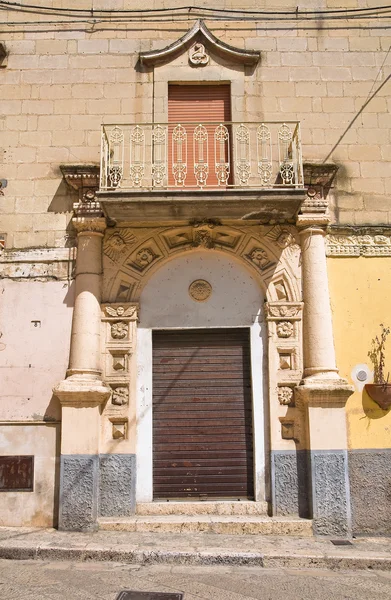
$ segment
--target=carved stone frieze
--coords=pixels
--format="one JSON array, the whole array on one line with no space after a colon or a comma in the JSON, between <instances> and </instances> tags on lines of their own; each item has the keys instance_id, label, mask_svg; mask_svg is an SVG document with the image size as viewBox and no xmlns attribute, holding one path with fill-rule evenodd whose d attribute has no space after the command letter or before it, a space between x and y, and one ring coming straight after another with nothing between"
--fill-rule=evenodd
<instances>
[{"instance_id":1,"label":"carved stone frieze","mask_svg":"<svg viewBox=\"0 0 391 600\"><path fill-rule=\"evenodd\" d=\"M326 237L326 252L327 256L363 256L367 257L378 256L391 256L391 229L385 229L353 228L340 231L336 230L332 230Z\"/></svg>"},{"instance_id":2,"label":"carved stone frieze","mask_svg":"<svg viewBox=\"0 0 391 600\"><path fill-rule=\"evenodd\" d=\"M105 307L106 314L111 317L119 318L127 318L131 319L133 318L137 319L137 315L138 307L137 305L131 305L126 308L121 305L116 307L108 306Z\"/></svg>"},{"instance_id":3,"label":"carved stone frieze","mask_svg":"<svg viewBox=\"0 0 391 600\"><path fill-rule=\"evenodd\" d=\"M266 315L268 320L282 320L280 319L289 320L300 320L302 311L303 303L299 302L267 302L266 305Z\"/></svg>"}]
</instances>

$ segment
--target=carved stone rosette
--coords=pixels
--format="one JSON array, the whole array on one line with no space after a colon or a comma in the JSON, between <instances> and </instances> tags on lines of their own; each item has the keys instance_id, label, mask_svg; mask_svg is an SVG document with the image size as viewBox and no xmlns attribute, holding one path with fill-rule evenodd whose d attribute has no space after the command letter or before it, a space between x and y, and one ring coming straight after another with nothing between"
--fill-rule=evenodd
<instances>
[{"instance_id":1,"label":"carved stone rosette","mask_svg":"<svg viewBox=\"0 0 391 600\"><path fill-rule=\"evenodd\" d=\"M106 304L101 306L102 322L102 362L105 380L112 390L111 396L104 411L103 418L111 423L111 428L105 430L110 430L112 439L119 440L126 438L129 415L129 406L133 395L134 375L134 366L132 358L135 352L136 331L138 315L138 304L120 303Z\"/></svg>"}]
</instances>

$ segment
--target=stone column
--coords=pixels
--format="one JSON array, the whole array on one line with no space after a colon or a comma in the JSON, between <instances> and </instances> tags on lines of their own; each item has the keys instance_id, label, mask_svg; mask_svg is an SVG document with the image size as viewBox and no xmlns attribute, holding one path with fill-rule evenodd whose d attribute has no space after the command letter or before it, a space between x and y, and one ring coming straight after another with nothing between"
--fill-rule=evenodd
<instances>
[{"instance_id":1,"label":"stone column","mask_svg":"<svg viewBox=\"0 0 391 600\"><path fill-rule=\"evenodd\" d=\"M109 398L111 390L101 379L100 358L100 317L102 262L102 241L106 225L105 218L76 217L73 222L78 234L78 250L76 264L75 299L72 327L69 368L67 372L67 378L54 389L54 393L59 397L62 407L61 463L59 517L59 528L63 530L92 530L97 527L100 413L102 404Z\"/></svg>"},{"instance_id":2,"label":"stone column","mask_svg":"<svg viewBox=\"0 0 391 600\"><path fill-rule=\"evenodd\" d=\"M309 493L315 533L322 535L332 535L345 536L351 533L350 497L347 455L347 436L345 403L354 390L345 380L339 377L336 365L324 240L325 234L325 227L328 222L326 214L311 215L305 214L298 217L298 226L300 230L302 257L302 278L304 307L303 318L304 378L295 391L296 405L305 415L306 427L304 443L308 450L309 478Z\"/></svg>"},{"instance_id":3,"label":"stone column","mask_svg":"<svg viewBox=\"0 0 391 600\"><path fill-rule=\"evenodd\" d=\"M302 277L303 297L305 301L303 320L304 364L304 377L315 377L323 379L335 379L337 372L334 347L332 325L328 280L324 241L325 231L322 227L314 225L306 227L300 231L302 258Z\"/></svg>"}]
</instances>

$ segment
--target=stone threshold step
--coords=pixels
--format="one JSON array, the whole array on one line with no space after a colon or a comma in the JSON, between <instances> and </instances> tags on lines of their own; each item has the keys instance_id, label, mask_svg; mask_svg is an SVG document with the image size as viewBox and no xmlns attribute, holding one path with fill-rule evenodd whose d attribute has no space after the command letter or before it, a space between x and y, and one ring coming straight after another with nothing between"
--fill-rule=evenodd
<instances>
[{"instance_id":1,"label":"stone threshold step","mask_svg":"<svg viewBox=\"0 0 391 600\"><path fill-rule=\"evenodd\" d=\"M137 515L133 517L121 518L114 517L110 518L99 518L99 530L116 531L170 533L216 533L228 535L246 535L250 534L267 535L283 535L309 537L313 535L312 520L298 519L283 517L270 517L254 515L201 515L196 516L178 515L141 516Z\"/></svg>"},{"instance_id":2,"label":"stone threshold step","mask_svg":"<svg viewBox=\"0 0 391 600\"><path fill-rule=\"evenodd\" d=\"M268 506L266 502L244 501L220 501L160 501L145 503L138 503L136 506L136 515L194 515L260 515L267 516Z\"/></svg>"}]
</instances>

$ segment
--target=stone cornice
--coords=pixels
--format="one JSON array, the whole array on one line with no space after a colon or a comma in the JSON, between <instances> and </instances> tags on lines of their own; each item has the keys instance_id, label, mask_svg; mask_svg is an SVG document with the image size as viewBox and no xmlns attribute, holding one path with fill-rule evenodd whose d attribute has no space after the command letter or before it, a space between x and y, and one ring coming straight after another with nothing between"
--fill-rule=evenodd
<instances>
[{"instance_id":1,"label":"stone cornice","mask_svg":"<svg viewBox=\"0 0 391 600\"><path fill-rule=\"evenodd\" d=\"M140 52L139 57L140 63L147 66L168 62L188 49L193 42L198 41L203 43L217 54L228 60L247 65L256 65L260 58L260 51L255 51L247 50L231 46L215 37L207 27L203 20L197 20L193 27L182 37L170 45L162 49L145 52Z\"/></svg>"}]
</instances>

